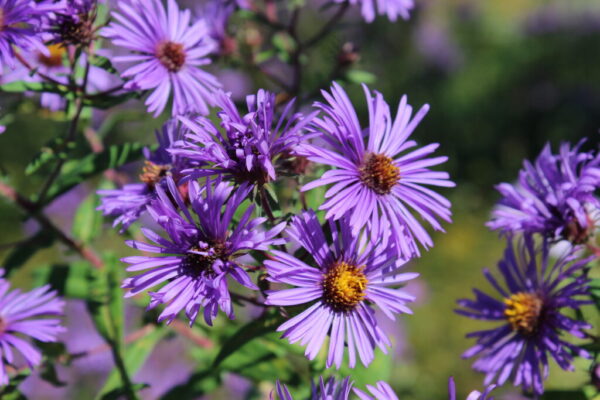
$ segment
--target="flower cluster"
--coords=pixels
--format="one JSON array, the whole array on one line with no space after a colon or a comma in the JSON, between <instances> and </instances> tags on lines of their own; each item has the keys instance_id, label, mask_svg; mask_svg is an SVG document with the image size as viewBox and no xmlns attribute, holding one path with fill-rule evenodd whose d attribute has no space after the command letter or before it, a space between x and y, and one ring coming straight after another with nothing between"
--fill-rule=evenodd
<instances>
[{"instance_id":1,"label":"flower cluster","mask_svg":"<svg viewBox=\"0 0 600 400\"><path fill-rule=\"evenodd\" d=\"M476 344L464 353L463 357L479 357L472 367L476 370L485 373L485 383L497 382L500 386L509 380L536 396L544 394L544 380L549 376L549 359L553 359L564 370L574 370L573 361L575 356L592 358L587 351L572 342L573 337L583 339L589 337L585 330L592 328L589 323L573 316L573 310L579 312L582 306L590 303L590 283L587 264L595 257L582 256L584 243L597 255L594 243L600 204L596 192L600 187L600 153L582 151L583 141L572 147L567 143L563 143L558 154L553 154L547 144L534 163L525 162L516 185L504 183L497 187L503 196L493 214L493 219L487 224L490 228L500 230L509 242L503 258L497 265L503 281L498 281L488 269L483 273L499 296L491 296L475 289L475 300L460 300L458 313L471 318L499 323L495 328L475 332L467 335L476 339ZM568 242L568 246L555 247L558 241ZM552 260L553 253L561 253L556 260Z\"/></svg>"}]
</instances>

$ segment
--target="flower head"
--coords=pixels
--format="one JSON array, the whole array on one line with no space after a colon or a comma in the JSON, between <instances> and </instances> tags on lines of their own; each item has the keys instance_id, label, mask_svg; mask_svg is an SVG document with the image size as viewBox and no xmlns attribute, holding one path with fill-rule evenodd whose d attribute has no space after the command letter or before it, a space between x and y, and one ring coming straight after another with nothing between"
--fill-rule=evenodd
<instances>
[{"instance_id":1,"label":"flower head","mask_svg":"<svg viewBox=\"0 0 600 400\"><path fill-rule=\"evenodd\" d=\"M101 197L102 204L97 208L107 215L117 217L112 226L122 225L122 230L126 229L139 218L146 208L157 196L156 187L161 186L166 189L166 177L171 176L178 185L183 195L187 190L187 184L180 182L181 176L181 170L189 166L188 160L173 155L166 150L179 138L180 131L176 121L171 120L163 125L162 130L155 133L159 145L156 151L152 152L148 149L144 149L145 159L144 166L139 177L141 183L126 184L121 189L99 190L98 193Z\"/></svg>"},{"instance_id":2,"label":"flower head","mask_svg":"<svg viewBox=\"0 0 600 400\"><path fill-rule=\"evenodd\" d=\"M417 213L437 230L444 230L436 218L450 221L450 202L424 185L448 187L454 186L445 172L432 171L428 168L445 162L447 157L429 157L439 145L432 144L408 151L416 145L416 141L407 140L429 109L427 105L421 108L411 121L412 108L404 96L400 103L396 119L392 119L389 108L380 93L375 92L375 99L364 85L369 110L370 124L364 131L360 126L355 110L343 89L334 82L331 94L322 92L328 104L316 104L326 116L315 120L314 125L329 148L313 144L301 145L297 152L315 162L332 166L336 169L325 172L322 177L304 186L303 191L329 184L334 184L325 194L326 202L319 208L327 211L326 217L336 219L348 215L355 234L365 226L374 229L382 225L390 230L399 252L406 258L419 254L417 241L427 248L434 244L421 224L413 215L412 210Z\"/></svg>"},{"instance_id":3,"label":"flower head","mask_svg":"<svg viewBox=\"0 0 600 400\"><path fill-rule=\"evenodd\" d=\"M0 276L0 345L2 349L2 358L0 362L0 385L6 385L9 381L5 368L5 363L12 364L16 358L13 349L20 353L28 366L32 368L38 365L41 361L41 353L25 339L29 337L42 342L55 342L58 334L64 331L60 324L58 317L63 315L64 301L56 297L56 292L49 290L49 285L37 288L29 292L22 292L18 289L10 291L10 283ZM4 275L4 271L0 270L0 275Z\"/></svg>"},{"instance_id":4,"label":"flower head","mask_svg":"<svg viewBox=\"0 0 600 400\"><path fill-rule=\"evenodd\" d=\"M38 27L42 17L51 11L55 10L58 6L51 1L42 1L38 3L28 0L0 0L0 70L1 72L6 64L11 68L15 67L15 47L28 50L37 49L46 54L48 53L43 44Z\"/></svg>"},{"instance_id":5,"label":"flower head","mask_svg":"<svg viewBox=\"0 0 600 400\"><path fill-rule=\"evenodd\" d=\"M275 107L275 94L260 89L257 94L247 97L248 114L241 116L230 96L221 91L217 96L218 115L222 132L207 118L200 117L192 119L180 117L181 121L191 132L186 135L183 141L177 143L172 153L207 164L205 168L185 171L195 178L199 177L217 175L234 180L239 183L246 182L256 185L261 185L276 179L276 162L290 153L296 145L310 136L305 134L305 128L312 118L312 114L306 117L299 114L290 115L294 102L289 102L280 117L276 118Z\"/></svg>"},{"instance_id":6,"label":"flower head","mask_svg":"<svg viewBox=\"0 0 600 400\"><path fill-rule=\"evenodd\" d=\"M578 274L589 260L576 260L576 256L570 253L551 264L548 258L548 244L544 241L539 253L531 237L525 237L515 246L510 242L498 267L505 284L498 282L486 269L484 274L501 298L493 297L475 289L475 300L460 300L458 313L476 319L494 321L501 325L491 329L475 332L467 336L477 338L477 344L462 354L465 358L479 356L473 366L475 370L486 373L486 385L496 381L500 386L510 379L517 385L522 385L524 389L539 395L543 393L543 381L548 375L548 356L552 357L562 369L572 370L573 355L588 356L587 352L563 339L563 334L568 334L581 338L586 337L582 329L591 328L585 321L575 320L561 313L567 309L577 309L582 305L590 302L584 298L589 295L588 279Z\"/></svg>"},{"instance_id":7,"label":"flower head","mask_svg":"<svg viewBox=\"0 0 600 400\"><path fill-rule=\"evenodd\" d=\"M405 20L409 19L411 10L414 8L414 0L349 0L350 4L355 5L360 4L363 18L368 22L372 22L375 18L377 14L382 15L386 15L390 20L395 22L400 17ZM345 2L346 0L335 0L336 2L341 3Z\"/></svg>"},{"instance_id":8,"label":"flower head","mask_svg":"<svg viewBox=\"0 0 600 400\"><path fill-rule=\"evenodd\" d=\"M524 168L519 172L519 185L503 183L496 187L503 196L493 214L493 218L486 226L504 233L520 232L528 234L538 233L551 240L566 239L575 244L585 243L596 228L597 211L600 207L600 201L594 192L600 188L600 154L580 151L583 141L572 147L567 143L561 144L559 154L553 154L548 143L533 164L528 161L524 161Z\"/></svg>"},{"instance_id":9,"label":"flower head","mask_svg":"<svg viewBox=\"0 0 600 400\"><path fill-rule=\"evenodd\" d=\"M191 15L189 10L180 11L175 0L168 0L168 6L166 11L160 0L128 0L119 2L120 12L112 14L116 21L104 30L104 35L112 40L115 45L130 50L132 54L115 57L116 62L135 63L124 71L122 77L129 80L124 87L131 90L152 90L147 100L148 111L157 116L164 110L171 93L173 93L172 115L177 115L192 112L209 114L208 105L213 103L213 93L220 85L214 76L204 71L200 67L211 62L208 56L213 50L214 44L209 38L206 23L201 19L190 25Z\"/></svg>"},{"instance_id":10,"label":"flower head","mask_svg":"<svg viewBox=\"0 0 600 400\"><path fill-rule=\"evenodd\" d=\"M59 43L64 46L70 45L86 47L93 41L95 32L94 25L97 13L97 6L98 0L63 0L61 8L53 12L46 15L42 29L49 34L51 43Z\"/></svg>"},{"instance_id":11,"label":"flower head","mask_svg":"<svg viewBox=\"0 0 600 400\"><path fill-rule=\"evenodd\" d=\"M167 234L169 238L164 238L149 229L143 229L142 233L154 244L132 241L126 242L130 246L141 251L161 254L161 257L136 256L124 258L123 261L129 264L128 271L145 271L124 281L123 288L130 289L126 296L132 296L164 283L157 292L149 292L151 299L149 309L161 304L167 305L159 317L159 321L171 322L183 308L192 325L202 307L205 321L211 325L220 307L230 318L234 317L227 279L231 277L246 288L257 289L244 268L244 263L253 261L249 253L254 250L266 251L270 245L285 243L276 237L284 227L284 222L267 231L259 229L265 218L250 219L254 206L248 207L239 220L234 222L234 215L250 191L249 185L241 185L234 193L233 186L219 180L215 182L209 181L202 187L195 181L189 182L189 198L190 212L173 179L167 176L167 192L160 185L155 188L159 198L148 207L149 215Z\"/></svg>"},{"instance_id":12,"label":"flower head","mask_svg":"<svg viewBox=\"0 0 600 400\"><path fill-rule=\"evenodd\" d=\"M330 334L327 368L334 364L337 368L341 367L345 347L347 347L350 368L355 366L357 353L363 364L368 365L374 358L374 347L378 346L384 353L391 344L378 325L372 305L378 306L391 320L396 313L412 313L406 304L415 298L400 290L387 288L414 278L419 274L396 272L404 261L398 259L392 246L375 243L363 236L353 235L347 219L340 220L340 230L333 221L329 223L333 237L328 241L314 212L308 211L294 218L286 233L304 248L314 260L314 264L309 265L293 256L279 251L273 251L273 259L265 262L270 281L296 286L294 288L268 292L267 304L279 306L310 305L305 311L293 317L278 328L291 343L299 341L307 346L305 355L313 360L322 346L326 336Z\"/></svg>"}]
</instances>

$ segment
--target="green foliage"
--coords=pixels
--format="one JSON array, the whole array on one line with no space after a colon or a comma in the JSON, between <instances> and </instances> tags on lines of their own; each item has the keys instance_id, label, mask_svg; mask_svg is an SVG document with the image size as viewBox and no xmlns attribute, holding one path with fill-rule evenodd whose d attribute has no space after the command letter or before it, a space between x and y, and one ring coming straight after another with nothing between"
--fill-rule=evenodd
<instances>
[{"instance_id":1,"label":"green foliage","mask_svg":"<svg viewBox=\"0 0 600 400\"><path fill-rule=\"evenodd\" d=\"M42 229L32 237L17 245L13 249L3 261L3 267L7 276L11 275L13 271L21 267L40 250L48 248L54 244L55 240L55 236L46 230Z\"/></svg>"},{"instance_id":2,"label":"green foliage","mask_svg":"<svg viewBox=\"0 0 600 400\"><path fill-rule=\"evenodd\" d=\"M137 143L126 143L121 145L115 145L111 146L99 153L90 154L80 159L72 160L66 163L61 174L50 188L44 204L50 203L54 199L83 181L100 173L109 169L116 168L137 160L143 156L142 148L145 147Z\"/></svg>"},{"instance_id":3,"label":"green foliage","mask_svg":"<svg viewBox=\"0 0 600 400\"><path fill-rule=\"evenodd\" d=\"M41 168L48 164L49 162L57 160L64 160L68 159L71 152L76 149L77 145L76 141L67 142L61 136L50 140L47 144L42 147L25 168L25 174L30 175L36 172Z\"/></svg>"},{"instance_id":4,"label":"green foliage","mask_svg":"<svg viewBox=\"0 0 600 400\"><path fill-rule=\"evenodd\" d=\"M84 243L90 243L102 233L103 218L101 213L97 212L96 208L99 206L99 199L96 194L92 194L80 204L75 214L73 224L72 232L74 238L78 239Z\"/></svg>"}]
</instances>

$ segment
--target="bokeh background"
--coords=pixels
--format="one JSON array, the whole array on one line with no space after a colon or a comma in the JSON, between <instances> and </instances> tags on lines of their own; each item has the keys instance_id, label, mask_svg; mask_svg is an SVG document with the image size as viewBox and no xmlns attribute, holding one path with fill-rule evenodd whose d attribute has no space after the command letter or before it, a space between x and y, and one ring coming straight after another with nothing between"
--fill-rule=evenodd
<instances>
[{"instance_id":1,"label":"bokeh background","mask_svg":"<svg viewBox=\"0 0 600 400\"><path fill-rule=\"evenodd\" d=\"M382 17L367 26L356 12L349 15L342 28L319 45L307 60L304 91L312 93L325 84L341 47L350 41L361 58L352 67L354 80L366 80L371 87L381 91L394 108L404 92L415 107L429 102L431 110L414 135L418 143L440 142L440 152L451 157L446 165L458 188L444 192L453 202L454 222L447 226L447 233L434 235L435 247L409 267L421 273L421 278L408 288L419 297L412 316L404 316L384 327L395 335L394 355L379 358L368 371L357 372L388 379L403 400L445 399L447 376L455 376L463 399L467 390L482 387L482 376L470 370L471 361L459 357L473 342L464 337L466 333L486 326L453 314L456 299L470 295L472 287L488 288L480 271L485 266L493 266L501 256L504 242L483 226L498 195L492 186L500 182L514 180L524 158L533 158L547 141L556 147L562 139L574 142L586 136L589 146L597 146L600 123L600 2L593 0L417 0L418 8L409 22L391 23ZM66 123L61 116L38 109L35 101L2 93L0 106L14 113L14 119L0 139L0 169L22 193L35 193L42 181L42 176L23 174L24 167L44 143L63 132ZM109 353L102 350L102 340L95 335L81 302L71 301L67 325L87 338L67 337L70 351L85 351L96 345L97 352L59 370L59 375L71 388L56 389L32 377L24 383L31 398L86 398L103 384L112 367ZM159 383L143 395L145 399L178 394L171 387L186 382L203 358L202 350L185 338L167 335L136 376L136 381ZM107 145L136 140L149 144L153 142L153 129L162 123L145 114L139 102L131 102L115 111L93 115L94 123ZM32 235L37 227L10 204L0 200L0 266L11 256L12 244ZM36 253L12 279L17 286L32 287L58 259L65 264L64 247L54 246ZM77 205L100 185L100 178L79 186L53 203L48 210L52 220L70 230ZM235 63L222 62L214 66L229 89L239 96L269 84L254 71L248 71ZM261 385L254 389L247 379L232 375L224 378L229 389L220 389L207 397L215 399L260 398ZM575 388L589 381L588 363L580 363L576 373L565 373L553 367L547 388L558 390ZM100 249L111 249L118 257L131 252L105 220L105 235L93 245ZM301 34L309 34L323 18L316 11L305 13L305 23L300 23ZM356 84L346 85L362 115L366 115L361 88ZM143 317L139 308L131 304L130 332L140 327ZM285 76L286 71L275 61L269 67ZM507 389L500 398L519 398ZM123 170L135 176L139 165ZM77 260L76 255L67 255L66 263ZM245 27L239 27L237 35L245 35Z\"/></svg>"}]
</instances>

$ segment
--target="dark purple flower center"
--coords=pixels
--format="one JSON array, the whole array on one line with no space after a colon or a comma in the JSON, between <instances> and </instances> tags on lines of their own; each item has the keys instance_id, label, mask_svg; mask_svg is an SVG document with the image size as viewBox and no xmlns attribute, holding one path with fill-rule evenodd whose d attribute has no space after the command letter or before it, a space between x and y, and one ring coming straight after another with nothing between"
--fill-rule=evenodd
<instances>
[{"instance_id":1,"label":"dark purple flower center","mask_svg":"<svg viewBox=\"0 0 600 400\"><path fill-rule=\"evenodd\" d=\"M83 13L76 15L60 15L58 19L57 28L57 32L60 37L61 43L66 44L64 45L86 46L90 44L93 38L94 30L93 25L95 17L95 12L88 13Z\"/></svg>"},{"instance_id":2,"label":"dark purple flower center","mask_svg":"<svg viewBox=\"0 0 600 400\"><path fill-rule=\"evenodd\" d=\"M37 57L39 62L43 65L49 68L54 68L59 67L63 65L63 56L66 51L65 47L59 44L52 44L47 47L50 55L46 55L40 52Z\"/></svg>"},{"instance_id":3,"label":"dark purple flower center","mask_svg":"<svg viewBox=\"0 0 600 400\"><path fill-rule=\"evenodd\" d=\"M154 188L156 184L162 180L169 172L171 167L168 165L163 165L155 164L150 161L146 160L143 167L142 172L139 177L141 181L147 184L149 188Z\"/></svg>"},{"instance_id":4,"label":"dark purple flower center","mask_svg":"<svg viewBox=\"0 0 600 400\"><path fill-rule=\"evenodd\" d=\"M227 248L225 243L221 241L212 241L205 249L197 246L189 250L205 253L204 254L190 253L187 254L182 264L184 270L183 272L189 276L195 277L206 276L212 277L216 275L212 265L219 259L226 263L227 259Z\"/></svg>"},{"instance_id":5,"label":"dark purple flower center","mask_svg":"<svg viewBox=\"0 0 600 400\"><path fill-rule=\"evenodd\" d=\"M536 332L540 324L544 303L542 298L537 293L532 293L518 292L504 300L506 307L504 311L504 315L513 330L527 336L529 336Z\"/></svg>"},{"instance_id":6,"label":"dark purple flower center","mask_svg":"<svg viewBox=\"0 0 600 400\"><path fill-rule=\"evenodd\" d=\"M173 42L169 41L163 41L158 44L156 50L156 55L159 60L164 67L171 72L178 72L182 68L185 63L186 59L186 55L185 50L183 44Z\"/></svg>"},{"instance_id":7,"label":"dark purple flower center","mask_svg":"<svg viewBox=\"0 0 600 400\"><path fill-rule=\"evenodd\" d=\"M330 306L333 310L343 312L351 311L365 297L368 280L364 272L364 266L359 267L342 261L333 264L324 275L322 283L324 302Z\"/></svg>"},{"instance_id":8,"label":"dark purple flower center","mask_svg":"<svg viewBox=\"0 0 600 400\"><path fill-rule=\"evenodd\" d=\"M368 187L376 193L382 195L389 194L394 186L397 184L400 179L400 169L396 166L391 158L383 154L368 153L366 156L363 164L360 168L360 180Z\"/></svg>"},{"instance_id":9,"label":"dark purple flower center","mask_svg":"<svg viewBox=\"0 0 600 400\"><path fill-rule=\"evenodd\" d=\"M577 218L572 218L567 224L564 230L563 235L566 239L572 243L577 245L586 243L592 235L595 227L595 223L589 215L586 215L587 222L586 227L581 226Z\"/></svg>"}]
</instances>

